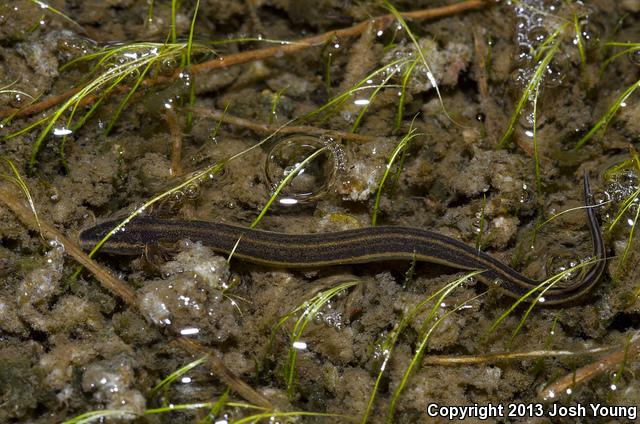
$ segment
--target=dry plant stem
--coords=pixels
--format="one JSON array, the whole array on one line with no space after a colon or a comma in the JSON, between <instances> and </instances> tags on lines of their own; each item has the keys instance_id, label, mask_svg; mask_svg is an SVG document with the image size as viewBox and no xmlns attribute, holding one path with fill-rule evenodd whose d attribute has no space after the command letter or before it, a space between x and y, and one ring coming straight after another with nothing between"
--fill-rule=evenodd
<instances>
[{"instance_id":1,"label":"dry plant stem","mask_svg":"<svg viewBox=\"0 0 640 424\"><path fill-rule=\"evenodd\" d=\"M558 351L550 350L519 352L508 352L495 354L485 355L443 356L425 356L423 360L423 365L453 365L472 364L489 363L505 361L522 360L551 357L561 357L591 355L606 352L611 350L611 348L595 348L590 350L580 351Z\"/></svg>"},{"instance_id":2,"label":"dry plant stem","mask_svg":"<svg viewBox=\"0 0 640 424\"><path fill-rule=\"evenodd\" d=\"M480 102L481 108L485 116L484 123L484 127L488 143L492 146L498 143L498 126L496 123L495 115L496 105L490 95L488 81L488 75L486 66L487 48L485 40L486 30L483 28L475 27L473 32L474 40L474 56L476 67L476 76L478 83L478 89L480 97Z\"/></svg>"},{"instance_id":3,"label":"dry plant stem","mask_svg":"<svg viewBox=\"0 0 640 424\"><path fill-rule=\"evenodd\" d=\"M180 346L187 351L197 356L206 355L207 359L215 374L219 378L251 404L263 407L271 410L275 409L273 405L266 397L256 391L227 368L222 361L210 349L206 348L197 342L184 336L179 336L176 340Z\"/></svg>"},{"instance_id":4,"label":"dry plant stem","mask_svg":"<svg viewBox=\"0 0 640 424\"><path fill-rule=\"evenodd\" d=\"M194 75L213 70L264 59L291 54L311 47L323 45L335 37L352 37L361 34L370 25L377 28L386 27L395 20L393 14L387 14L364 21L354 26L321 34L285 44L233 54L223 57L216 58L200 64L190 66L188 72ZM469 0L447 6L426 9L410 12L401 13L402 17L408 20L426 20L439 18L486 7L490 3L486 0ZM0 119L10 116L28 116L42 111L61 103L80 90L76 88L59 95L45 100L20 110L12 108L0 110ZM160 84L168 84L178 79L180 74L186 71L185 68L179 68L169 77L158 77L146 80L140 86L148 87ZM95 97L88 95L80 105L85 105L95 101Z\"/></svg>"},{"instance_id":5,"label":"dry plant stem","mask_svg":"<svg viewBox=\"0 0 640 424\"><path fill-rule=\"evenodd\" d=\"M385 137L379 137L325 129L313 126L301 125L284 127L257 123L251 120L234 116L224 112L215 110L198 107L192 107L187 109L200 117L206 117L211 119L240 127L249 129L254 132L260 134L273 134L276 130L280 134L302 133L320 135L333 136L345 140L364 143L378 141Z\"/></svg>"},{"instance_id":6,"label":"dry plant stem","mask_svg":"<svg viewBox=\"0 0 640 424\"><path fill-rule=\"evenodd\" d=\"M137 299L133 290L127 286L124 282L110 274L106 269L87 256L78 245L63 235L55 228L40 219L40 226L44 237L56 240L64 246L65 251L80 264L90 271L103 286L120 298L129 306L138 309ZM209 364L217 377L247 401L260 406L270 409L274 407L269 400L245 383L230 370L226 366L220 359L207 348L194 341L179 335L176 340L188 352L199 355L206 353L209 360ZM0 202L10 209L24 225L37 232L39 227L31 210L23 205L11 192L4 187L0 187Z\"/></svg>"},{"instance_id":7,"label":"dry plant stem","mask_svg":"<svg viewBox=\"0 0 640 424\"><path fill-rule=\"evenodd\" d=\"M583 382L585 382L599 374L615 369L619 368L623 361L637 361L640 354L640 331L633 336L628 346L622 346L606 356L582 367L568 374L545 388L538 393L538 399L544 401L552 400L556 401L562 396L566 394L568 390Z\"/></svg>"},{"instance_id":8,"label":"dry plant stem","mask_svg":"<svg viewBox=\"0 0 640 424\"><path fill-rule=\"evenodd\" d=\"M78 245L64 236L56 229L41 220L40 225L44 237L56 240L64 246L65 251L71 255L76 261L93 273L103 286L116 295L129 305L136 305L136 300L135 293L128 286L118 279L114 277L104 268L92 260L82 251ZM38 225L31 210L23 205L21 201L18 199L5 188L0 188L0 201L6 206L19 218L21 222L34 231L38 231Z\"/></svg>"},{"instance_id":9,"label":"dry plant stem","mask_svg":"<svg viewBox=\"0 0 640 424\"><path fill-rule=\"evenodd\" d=\"M173 109L166 109L165 117L171 136L171 168L170 172L173 177L176 177L182 174L181 161L182 139L182 133L180 125L178 121L178 117Z\"/></svg>"},{"instance_id":10,"label":"dry plant stem","mask_svg":"<svg viewBox=\"0 0 640 424\"><path fill-rule=\"evenodd\" d=\"M477 67L477 73L476 77L478 82L478 88L481 99L481 103L485 103L490 99L489 94L489 90L486 66L487 47L484 38L486 32L484 28L475 27L473 32L474 40L475 60Z\"/></svg>"}]
</instances>

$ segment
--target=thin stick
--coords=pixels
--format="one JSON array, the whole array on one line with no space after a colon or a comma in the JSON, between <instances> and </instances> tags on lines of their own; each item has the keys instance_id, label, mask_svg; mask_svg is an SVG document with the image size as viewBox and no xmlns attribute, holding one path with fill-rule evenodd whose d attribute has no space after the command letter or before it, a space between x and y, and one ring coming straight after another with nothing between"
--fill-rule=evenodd
<instances>
[{"instance_id":1,"label":"thin stick","mask_svg":"<svg viewBox=\"0 0 640 424\"><path fill-rule=\"evenodd\" d=\"M321 34L285 44L247 51L216 58L196 65L192 65L187 69L183 67L179 68L169 77L158 77L146 80L140 85L144 88L161 84L168 84L179 78L180 74L186 71L194 75L201 73L245 63L294 53L311 47L323 45L335 37L351 37L359 35L371 25L377 28L386 27L395 20L393 14L387 14L364 21L354 26ZM486 7L490 2L483 0L468 0L452 5L401 13L402 17L409 20L427 20L440 18L468 11L480 9ZM76 93L79 89L75 88L60 95L52 97L22 109L8 108L0 111L0 119L10 116L20 117L35 114L61 103ZM95 101L94 96L87 96L81 104L85 105Z\"/></svg>"},{"instance_id":2,"label":"thin stick","mask_svg":"<svg viewBox=\"0 0 640 424\"><path fill-rule=\"evenodd\" d=\"M637 358L640 353L640 331L632 337L630 342L611 353L566 375L545 388L538 393L538 399L545 401L556 401L562 396L572 391L571 389L577 384L587 381L595 376L620 366L624 361L637 361Z\"/></svg>"},{"instance_id":3,"label":"thin stick","mask_svg":"<svg viewBox=\"0 0 640 424\"><path fill-rule=\"evenodd\" d=\"M136 305L136 294L124 282L113 276L104 268L92 260L81 250L79 246L63 235L59 231L42 220L40 220L40 228L31 210L24 206L17 198L4 188L0 188L0 201L5 205L28 227L37 231L41 228L44 238L54 239L61 243L64 247L65 251L71 255L75 260L95 275L102 285L129 305Z\"/></svg>"},{"instance_id":4,"label":"thin stick","mask_svg":"<svg viewBox=\"0 0 640 424\"><path fill-rule=\"evenodd\" d=\"M135 292L122 281L109 273L107 269L98 264L86 255L79 246L47 223L40 220L39 225L30 209L26 207L9 191L5 187L0 187L0 202L9 208L19 219L25 225L35 231L42 231L45 237L56 240L64 246L66 252L92 273L103 286L120 298L129 306L138 309L138 304ZM188 352L199 355L206 353L210 365L217 377L246 400L256 405L271 409L274 407L268 399L245 383L230 370L226 366L211 349L180 335L176 340Z\"/></svg>"},{"instance_id":5,"label":"thin stick","mask_svg":"<svg viewBox=\"0 0 640 424\"><path fill-rule=\"evenodd\" d=\"M554 357L563 357L587 355L591 355L606 352L611 350L611 348L596 348L582 351L548 350L521 352L509 352L485 355L442 356L425 356L423 360L423 365L452 365L473 364L488 363L504 361L522 360L539 358Z\"/></svg>"},{"instance_id":6,"label":"thin stick","mask_svg":"<svg viewBox=\"0 0 640 424\"><path fill-rule=\"evenodd\" d=\"M170 170L171 176L176 177L182 174L181 162L182 140L182 132L179 124L177 115L173 109L167 109L165 113L165 119L169 128L171 139L171 168Z\"/></svg>"},{"instance_id":7,"label":"thin stick","mask_svg":"<svg viewBox=\"0 0 640 424\"><path fill-rule=\"evenodd\" d=\"M320 135L334 136L341 139L357 142L372 142L381 140L383 137L372 136L354 133L333 130L329 130L313 126L302 125L292 126L284 126L286 127L257 123L254 121L231 115L227 112L199 107L192 107L188 109L198 116L211 118L215 120L240 127L247 128L259 134L273 134L277 129L280 134L302 133Z\"/></svg>"}]
</instances>

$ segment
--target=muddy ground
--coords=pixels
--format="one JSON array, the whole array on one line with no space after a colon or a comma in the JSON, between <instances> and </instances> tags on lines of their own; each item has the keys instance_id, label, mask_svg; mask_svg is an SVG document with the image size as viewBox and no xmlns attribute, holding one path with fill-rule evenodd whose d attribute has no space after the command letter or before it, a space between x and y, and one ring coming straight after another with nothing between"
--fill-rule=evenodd
<instances>
[{"instance_id":1,"label":"muddy ground","mask_svg":"<svg viewBox=\"0 0 640 424\"><path fill-rule=\"evenodd\" d=\"M521 2L491 2L485 7L431 20L408 21L431 69L418 62L402 96L403 73L418 54L401 24L367 26L358 36L338 38L286 55L277 53L236 66L223 67L162 83L181 64L178 57L151 67L148 80L108 134L104 134L123 97L122 90L105 100L83 127L67 134L66 112L28 166L41 126L0 142L0 154L14 163L29 188L40 219L76 242L80 231L105 220L122 216L199 172L261 142L277 128L282 132L225 165L220 173L198 180L143 213L165 219L196 219L249 226L258 215L278 183L300 161L323 146L327 148L283 192L258 225L259 229L290 233L323 233L370 226L378 187L395 147L413 128L414 134L394 165L380 198L377 225L407 225L434 230L479 248L530 277L542 280L590 258L592 249L584 211L579 209L539 226L554 214L583 205L582 174L589 173L610 258L600 283L579 301L552 307L536 306L513 338L529 306L523 302L490 333L491 326L515 301L496 287L470 280L454 290L433 310L440 321L399 397L393 396L431 324L423 324L433 307L430 302L397 334L399 323L422 301L463 274L446 266L402 261L302 270L273 269L219 256L197 240L149 247L147 256L96 255L96 260L135 290L136 307L109 291L88 270L73 278L77 265L62 243L26 227L9 209L0 204L0 422L59 423L86 412L106 409L134 412L119 419L140 422L234 422L252 411L231 404L207 416L210 407L149 415L143 411L164 405L217 402L227 387L206 363L195 367L158 394L151 389L168 375L201 356L182 349L176 331L196 340L278 410L338 414L342 417L300 417L297 422L346 422L363 418L381 367L385 367L368 422L384 422L393 405L392 422L427 422L429 405L541 405L545 413L521 422L563 422L546 411L554 404L587 407L586 422L614 422L615 418L590 416L589 404L640 406L637 347L632 339L640 325L638 241L626 248L639 200L609 232L621 204L637 190L640 171L630 162L640 136L640 103L636 92L627 98L607 127L576 150L576 144L640 76L638 51L604 62L622 49L607 42L640 42L640 4L637 0L578 2L531 0ZM31 1L11 0L0 5L0 113L58 95L95 78L90 62L61 70L62 64L113 43L164 42L171 27L171 4L128 1L49 2L75 23ZM291 41L353 25L388 12L377 2L201 0L193 35L198 44L241 37ZM315 312L298 341L293 384L289 390L285 375L296 315L270 335L281 318L319 293L344 281L358 281ZM533 121L533 93L504 144L498 145L540 58L535 51L558 30L557 51L542 74ZM627 355L558 392L557 398L542 400L545 387L577 370L627 346ZM213 45L214 52L195 49L194 63L280 44L256 41ZM6 137L53 112L49 110L3 121L1 133ZM187 39L195 2L183 2L176 13L177 39ZM350 89L354 92L333 110L294 122ZM400 11L420 10L453 2L394 1ZM503 355L475 363L436 364L451 358ZM22 192L6 178L1 188L19 198ZM96 71L132 60L123 54ZM528 353L523 358L504 358L508 352ZM233 390L228 400L247 402ZM129 53L146 54L149 48L132 48ZM385 340L396 335L391 353ZM90 107L83 104L72 122ZM400 97L405 105L397 121Z\"/></svg>"}]
</instances>

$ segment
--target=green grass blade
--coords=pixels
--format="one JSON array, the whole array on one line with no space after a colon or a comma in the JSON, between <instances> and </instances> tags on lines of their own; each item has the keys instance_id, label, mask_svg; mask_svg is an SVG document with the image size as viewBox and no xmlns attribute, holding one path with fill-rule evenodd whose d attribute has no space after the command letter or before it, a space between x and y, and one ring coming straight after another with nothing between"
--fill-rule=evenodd
<instances>
[{"instance_id":1,"label":"green grass blade","mask_svg":"<svg viewBox=\"0 0 640 424\"><path fill-rule=\"evenodd\" d=\"M408 132L395 147L388 161L384 172L377 189L373 210L371 223L374 227L377 223L377 218L379 211L379 206L383 188L389 176L392 167L400 153L407 148L409 142L414 138L419 135L413 127L411 127Z\"/></svg>"},{"instance_id":2,"label":"green grass blade","mask_svg":"<svg viewBox=\"0 0 640 424\"><path fill-rule=\"evenodd\" d=\"M579 149L599 131L602 127L606 127L621 106L626 100L640 85L640 79L629 87L617 98L604 115L591 129L588 133L583 136L576 144L575 149Z\"/></svg>"},{"instance_id":3,"label":"green grass blade","mask_svg":"<svg viewBox=\"0 0 640 424\"><path fill-rule=\"evenodd\" d=\"M599 259L595 258L580 263L546 279L536 286L531 289L521 297L516 300L499 318L494 321L487 332L486 336L492 333L499 325L505 319L521 304L533 296L535 296L520 322L512 334L511 339L512 341L520 330L531 312L535 306L544 302L544 294L553 287L572 273L589 266Z\"/></svg>"},{"instance_id":4,"label":"green grass blade","mask_svg":"<svg viewBox=\"0 0 640 424\"><path fill-rule=\"evenodd\" d=\"M31 0L32 3L34 3L44 10L48 10L56 15L61 17L68 22L75 26L80 32L80 33L85 34L86 32L83 27L64 13L57 9L42 1L38 0Z\"/></svg>"},{"instance_id":5,"label":"green grass blade","mask_svg":"<svg viewBox=\"0 0 640 424\"><path fill-rule=\"evenodd\" d=\"M535 70L516 106L514 113L512 114L505 131L498 143L498 148L503 148L513 133L515 128L515 124L521 113L525 105L530 99L532 94L541 81L547 67L559 49L560 43L556 40L564 29L564 25L549 36L541 45L538 49L538 56L544 51L544 55L537 65Z\"/></svg>"},{"instance_id":6,"label":"green grass blade","mask_svg":"<svg viewBox=\"0 0 640 424\"><path fill-rule=\"evenodd\" d=\"M578 50L579 55L580 59L581 70L584 71L586 64L586 56L583 42L582 33L577 13L573 15L573 20L575 36L575 43Z\"/></svg>"},{"instance_id":7,"label":"green grass blade","mask_svg":"<svg viewBox=\"0 0 640 424\"><path fill-rule=\"evenodd\" d=\"M40 237L44 239L44 238L40 222L35 203L28 186L15 165L8 157L0 156L6 163L12 172L13 176L9 175L0 174L0 177L8 181L17 186L23 193L29 203L29 207L34 215L35 220L39 231Z\"/></svg>"},{"instance_id":8,"label":"green grass blade","mask_svg":"<svg viewBox=\"0 0 640 424\"><path fill-rule=\"evenodd\" d=\"M285 376L288 395L293 396L295 375L295 368L298 351L297 346L304 331L307 326L313 319L324 305L337 295L361 283L358 281L347 281L319 293L310 300L305 302L286 315L287 319L303 309L303 311L300 317L296 322L290 336L290 346L288 352L288 357L287 364L285 368ZM278 325L281 326L286 320L282 321L284 317L279 320Z\"/></svg>"},{"instance_id":9,"label":"green grass blade","mask_svg":"<svg viewBox=\"0 0 640 424\"><path fill-rule=\"evenodd\" d=\"M376 97L380 90L386 86L389 81L398 71L395 67L383 80L380 84L377 85L367 100L367 103L362 106L359 113L350 130L350 132L355 133L364 115L365 114L374 98Z\"/></svg>"},{"instance_id":10,"label":"green grass blade","mask_svg":"<svg viewBox=\"0 0 640 424\"><path fill-rule=\"evenodd\" d=\"M533 126L532 130L533 136L534 160L534 167L536 190L538 194L542 193L541 175L540 168L540 162L538 146L537 129L537 104L539 92L539 83L535 88L534 96L532 101L533 107Z\"/></svg>"},{"instance_id":11,"label":"green grass blade","mask_svg":"<svg viewBox=\"0 0 640 424\"><path fill-rule=\"evenodd\" d=\"M178 0L172 0L171 3L171 31L170 29L171 41L172 43L176 43L177 39L177 16Z\"/></svg>"},{"instance_id":12,"label":"green grass blade","mask_svg":"<svg viewBox=\"0 0 640 424\"><path fill-rule=\"evenodd\" d=\"M423 323L421 334L421 341L409 365L405 371L401 380L391 397L386 422L392 423L396 405L414 370L417 366L424 353L429 339L434 330L438 328L447 317L453 313L458 311L468 303L483 295L482 294L474 297L462 303L435 320L431 326L431 324L443 302L451 292L457 288L469 278L471 274L464 276L445 286L446 288L434 304L429 314ZM424 331L429 324L429 329Z\"/></svg>"},{"instance_id":13,"label":"green grass blade","mask_svg":"<svg viewBox=\"0 0 640 424\"><path fill-rule=\"evenodd\" d=\"M446 109L439 86L422 50L415 36L400 13L398 11L388 0L384 0L384 7L387 8L404 29L414 45L416 49L421 62L427 71L427 77L435 90L441 107L445 115L450 121L459 126L463 126L452 118Z\"/></svg>"},{"instance_id":14,"label":"green grass blade","mask_svg":"<svg viewBox=\"0 0 640 424\"><path fill-rule=\"evenodd\" d=\"M137 90L140 85L153 64L156 62L154 61L149 61L143 70L139 75L136 80L134 84L128 92L124 99L119 104L105 131L105 135L109 134L113 128L113 127L131 98Z\"/></svg>"},{"instance_id":15,"label":"green grass blade","mask_svg":"<svg viewBox=\"0 0 640 424\"><path fill-rule=\"evenodd\" d=\"M379 75L388 72L397 72L396 68L400 68L405 64L409 62L409 60L405 58L399 58L376 69L355 84L348 90L336 96L323 105L300 118L302 120L308 120L325 112L330 116L332 112L339 108L341 106L359 90L369 88L375 88L378 86L376 85L369 86L371 80L373 80Z\"/></svg>"},{"instance_id":16,"label":"green grass blade","mask_svg":"<svg viewBox=\"0 0 640 424\"><path fill-rule=\"evenodd\" d=\"M186 365L175 371L165 378L159 383L151 389L148 395L151 397L155 396L159 391L167 387L172 384L175 380L188 372L192 369L206 362L207 360L206 356L198 359Z\"/></svg>"},{"instance_id":17,"label":"green grass blade","mask_svg":"<svg viewBox=\"0 0 640 424\"><path fill-rule=\"evenodd\" d=\"M93 422L105 422L106 419L111 418L120 419L129 419L138 416L138 414L132 411L120 410L98 410L96 411L91 411L77 416L69 420L64 421L62 424L87 424Z\"/></svg>"},{"instance_id":18,"label":"green grass blade","mask_svg":"<svg viewBox=\"0 0 640 424\"><path fill-rule=\"evenodd\" d=\"M361 419L362 424L366 423L373 407L379 386L381 380L389 360L390 359L399 336L412 321L418 313L422 311L423 307L438 297L442 297L443 293L449 293L452 287L456 287L463 282L472 277L480 273L482 271L474 271L444 286L419 303L405 314L385 339L381 346L384 357L383 362L380 367L374 388L368 402L367 407ZM431 318L426 318L425 323L429 321L434 315L430 315ZM439 306L441 302L437 302L434 304Z\"/></svg>"},{"instance_id":19,"label":"green grass blade","mask_svg":"<svg viewBox=\"0 0 640 424\"><path fill-rule=\"evenodd\" d=\"M403 120L405 103L406 99L406 88L409 80L415 68L418 63L418 58L416 58L403 73L403 77L401 87L401 93L397 110L396 117L395 129L397 132L400 128Z\"/></svg>"}]
</instances>

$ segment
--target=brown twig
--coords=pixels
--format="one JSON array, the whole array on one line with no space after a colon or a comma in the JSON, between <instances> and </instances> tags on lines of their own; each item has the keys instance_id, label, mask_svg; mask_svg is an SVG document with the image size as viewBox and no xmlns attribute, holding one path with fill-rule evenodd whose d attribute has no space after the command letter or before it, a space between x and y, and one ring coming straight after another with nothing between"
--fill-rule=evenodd
<instances>
[{"instance_id":1,"label":"brown twig","mask_svg":"<svg viewBox=\"0 0 640 424\"><path fill-rule=\"evenodd\" d=\"M626 345L617 349L608 355L582 367L566 375L545 388L538 393L538 399L542 401L556 401L562 396L570 392L575 385L586 381L602 373L619 367L625 362L630 360L635 362L640 354L640 332L637 332Z\"/></svg>"},{"instance_id":2,"label":"brown twig","mask_svg":"<svg viewBox=\"0 0 640 424\"><path fill-rule=\"evenodd\" d=\"M219 57L203 63L189 66L188 72L194 75L214 70L263 59L291 54L311 47L323 45L336 37L342 37L346 38L359 35L370 25L377 28L388 26L395 18L391 13L367 20L351 27L332 31L284 44L232 54L224 57ZM410 20L424 20L435 19L485 7L490 3L485 0L466 0L452 5L401 13L404 18ZM0 119L11 116L18 117L27 116L41 112L62 102L77 93L79 89L75 88L62 94L55 96L21 109L9 108L0 111ZM144 81L140 86L145 87L171 83L179 78L181 73L186 72L185 68L178 68L171 76L165 77L160 76ZM82 105L89 104L96 100L94 96L88 96L83 100Z\"/></svg>"},{"instance_id":3,"label":"brown twig","mask_svg":"<svg viewBox=\"0 0 640 424\"><path fill-rule=\"evenodd\" d=\"M92 260L82 251L78 245L67 238L56 229L45 222L36 220L31 210L23 205L20 201L5 188L0 188L0 201L6 206L28 227L36 231L42 231L43 237L56 240L64 246L66 252L70 254L77 262L93 273L103 286L120 298L127 304L132 305L136 304L136 297L134 292L124 283L112 275L105 269Z\"/></svg>"},{"instance_id":4,"label":"brown twig","mask_svg":"<svg viewBox=\"0 0 640 424\"><path fill-rule=\"evenodd\" d=\"M63 245L67 253L92 273L102 285L124 301L129 306L139 309L135 292L122 281L109 273L107 269L98 264L86 255L78 245L66 237L56 229L45 222L36 220L31 210L25 206L7 189L0 187L0 202L9 208L20 220L25 225L35 231L41 231L46 238L55 239ZM176 340L186 351L197 355L206 354L212 369L219 379L230 387L247 401L272 410L273 406L269 400L252 388L238 377L208 348L201 345L195 341L179 335Z\"/></svg>"},{"instance_id":5,"label":"brown twig","mask_svg":"<svg viewBox=\"0 0 640 424\"><path fill-rule=\"evenodd\" d=\"M179 124L177 115L173 109L167 109L165 113L165 117L169 130L171 138L171 171L170 169L171 176L176 177L182 174L181 162L182 140L182 132Z\"/></svg>"},{"instance_id":6,"label":"brown twig","mask_svg":"<svg viewBox=\"0 0 640 424\"><path fill-rule=\"evenodd\" d=\"M313 126L303 125L277 126L257 123L251 120L231 115L227 112L199 107L192 107L187 109L199 117L206 117L229 124L249 129L254 132L260 134L272 134L277 131L280 134L285 134L300 133L331 136L346 140L357 142L372 142L381 140L384 137L379 137L359 134L340 131L325 129Z\"/></svg>"},{"instance_id":7,"label":"brown twig","mask_svg":"<svg viewBox=\"0 0 640 424\"><path fill-rule=\"evenodd\" d=\"M583 351L561 351L547 350L523 352L508 352L495 354L483 355L444 356L435 355L431 356L425 356L423 359L423 365L453 365L472 364L489 363L505 361L522 360L551 357L563 357L587 355L591 355L609 351L612 348L596 348Z\"/></svg>"}]
</instances>

